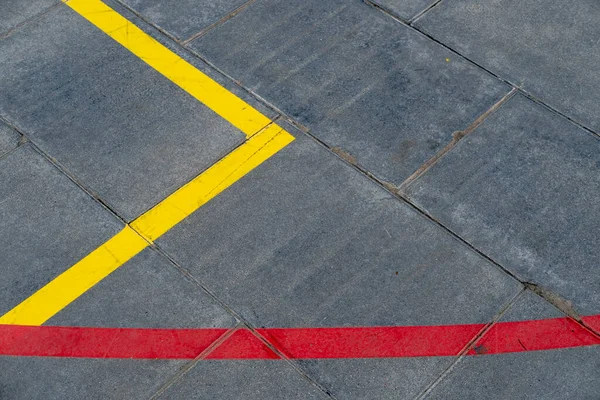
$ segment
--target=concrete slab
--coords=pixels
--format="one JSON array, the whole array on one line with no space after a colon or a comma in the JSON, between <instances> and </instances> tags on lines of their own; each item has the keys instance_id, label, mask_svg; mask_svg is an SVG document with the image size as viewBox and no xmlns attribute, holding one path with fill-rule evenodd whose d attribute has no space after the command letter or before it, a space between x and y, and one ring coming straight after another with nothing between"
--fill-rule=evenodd
<instances>
[{"instance_id":1,"label":"concrete slab","mask_svg":"<svg viewBox=\"0 0 600 400\"><path fill-rule=\"evenodd\" d=\"M600 249L597 244L600 240L600 139L557 115L521 96L516 96L501 108L407 189L407 196L446 226L523 279L540 285L573 302L576 310L583 314L597 314L600 310L600 277L597 272L597 261L600 257Z\"/></svg>"},{"instance_id":2,"label":"concrete slab","mask_svg":"<svg viewBox=\"0 0 600 400\"><path fill-rule=\"evenodd\" d=\"M1 37L9 33L9 31L25 21L38 15L54 5L60 3L60 0L36 0L25 2L17 0L2 0L2 16L0 19L0 37Z\"/></svg>"},{"instance_id":3,"label":"concrete slab","mask_svg":"<svg viewBox=\"0 0 600 400\"><path fill-rule=\"evenodd\" d=\"M5 122L0 121L0 157L4 156L7 153L17 147L20 137L20 135L13 129L9 126L4 123Z\"/></svg>"},{"instance_id":4,"label":"concrete slab","mask_svg":"<svg viewBox=\"0 0 600 400\"><path fill-rule=\"evenodd\" d=\"M193 0L186 0L175 2L160 0L126 0L122 2L129 6L148 20L176 38L180 40L185 40L202 31L218 21L247 2L249 0L221 0L199 3Z\"/></svg>"},{"instance_id":5,"label":"concrete slab","mask_svg":"<svg viewBox=\"0 0 600 400\"><path fill-rule=\"evenodd\" d=\"M536 96L566 114L591 128L600 131L600 115L597 110L600 99L600 54L597 39L600 34L600 3L594 0L571 2L552 0L541 2L534 0L501 0L490 2L482 2L475 0L444 1L416 22L417 26L462 54L517 85L521 85Z\"/></svg>"},{"instance_id":6,"label":"concrete slab","mask_svg":"<svg viewBox=\"0 0 600 400\"><path fill-rule=\"evenodd\" d=\"M0 224L0 265L3 277L0 283L0 316L11 309L122 229L123 225L119 221L28 145L23 145L0 160Z\"/></svg>"},{"instance_id":7,"label":"concrete slab","mask_svg":"<svg viewBox=\"0 0 600 400\"><path fill-rule=\"evenodd\" d=\"M452 132L464 129L508 92L508 88L495 78L456 57L444 48L364 3L338 0L325 2L317 0L298 2L268 0L255 3L236 16L189 44L192 48L228 74L309 129L328 145L342 148L362 166L384 181L399 184L452 139Z\"/></svg>"},{"instance_id":8,"label":"concrete slab","mask_svg":"<svg viewBox=\"0 0 600 400\"><path fill-rule=\"evenodd\" d=\"M22 399L32 400L37 399L146 399L150 398L171 375L187 361L173 360L113 360L41 357L5 357L0 357L0 398L13 400Z\"/></svg>"},{"instance_id":9,"label":"concrete slab","mask_svg":"<svg viewBox=\"0 0 600 400\"><path fill-rule=\"evenodd\" d=\"M154 328L231 328L238 322L198 286L190 281L165 258L152 249L147 248L80 297L48 321L45 325L70 326Z\"/></svg>"},{"instance_id":10,"label":"concrete slab","mask_svg":"<svg viewBox=\"0 0 600 400\"><path fill-rule=\"evenodd\" d=\"M282 360L254 360L212 361L202 360L179 381L172 386L158 398L163 399L301 399L330 399L327 395L306 380L286 362Z\"/></svg>"},{"instance_id":11,"label":"concrete slab","mask_svg":"<svg viewBox=\"0 0 600 400\"><path fill-rule=\"evenodd\" d=\"M0 42L0 69L7 72L0 77L0 111L36 143L87 185L127 220L131 220L155 204L227 153L244 139L243 134L67 7L60 6L39 20Z\"/></svg>"},{"instance_id":12,"label":"concrete slab","mask_svg":"<svg viewBox=\"0 0 600 400\"><path fill-rule=\"evenodd\" d=\"M207 328L211 327L230 328L236 324L236 320L193 283L189 281L153 249L146 249L141 253L80 297L51 319L45 325L108 327L175 328ZM134 398L149 398L174 376L189 360L114 360L35 357L0 357L0 397L4 399L64 398L109 398L113 399Z\"/></svg>"},{"instance_id":13,"label":"concrete slab","mask_svg":"<svg viewBox=\"0 0 600 400\"><path fill-rule=\"evenodd\" d=\"M298 139L158 240L157 244L228 305L257 327L378 326L477 323L487 321L519 290L520 285L405 204L392 196L311 139L285 125ZM334 383L338 394L351 393L361 384L376 386L383 398L399 393L414 393L423 388L418 385L438 373L452 361L448 358L417 361L323 361L302 363L322 384ZM362 363L362 378L350 379ZM394 383L387 388L378 386L389 377ZM418 380L412 377L424 372L430 374Z\"/></svg>"},{"instance_id":14,"label":"concrete slab","mask_svg":"<svg viewBox=\"0 0 600 400\"><path fill-rule=\"evenodd\" d=\"M416 16L433 4L438 0L372 0L373 3L390 12L397 17L407 21Z\"/></svg>"},{"instance_id":15,"label":"concrete slab","mask_svg":"<svg viewBox=\"0 0 600 400\"><path fill-rule=\"evenodd\" d=\"M600 383L597 372L600 367L600 346L495 355L465 357L455 367L432 391L428 399L480 399L485 398L518 399L594 399L600 391ZM500 321L515 321L527 319L559 318L560 313L550 305L528 291L526 295L519 299L510 311Z\"/></svg>"}]
</instances>

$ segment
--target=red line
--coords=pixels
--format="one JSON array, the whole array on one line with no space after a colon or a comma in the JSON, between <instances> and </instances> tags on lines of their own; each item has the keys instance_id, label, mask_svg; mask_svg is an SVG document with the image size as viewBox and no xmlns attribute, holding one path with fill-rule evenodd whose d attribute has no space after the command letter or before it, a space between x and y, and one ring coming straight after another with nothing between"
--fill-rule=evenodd
<instances>
[{"instance_id":1,"label":"red line","mask_svg":"<svg viewBox=\"0 0 600 400\"><path fill-rule=\"evenodd\" d=\"M101 358L176 359L194 359L225 333L228 329L161 329L30 326L0 325L0 355ZM456 356L484 329L483 323L466 325L327 328L277 328L261 329L257 331L280 352L293 359L413 357ZM494 354L600 345L600 337L591 333L570 318L553 319L497 323L468 351L469 355ZM275 359L279 356L249 330L239 329L206 356L210 359ZM600 315L583 318L586 325L594 329L600 328Z\"/></svg>"},{"instance_id":2,"label":"red line","mask_svg":"<svg viewBox=\"0 0 600 400\"><path fill-rule=\"evenodd\" d=\"M228 329L153 329L68 327L0 325L0 355L28 356L78 357L95 358L140 358L163 359L179 359L194 358L225 333Z\"/></svg>"},{"instance_id":3,"label":"red line","mask_svg":"<svg viewBox=\"0 0 600 400\"><path fill-rule=\"evenodd\" d=\"M363 328L321 328L261 329L257 331L289 358L372 358L393 357L448 356L456 355L482 330L485 325L481 324L474 325L377 327Z\"/></svg>"}]
</instances>

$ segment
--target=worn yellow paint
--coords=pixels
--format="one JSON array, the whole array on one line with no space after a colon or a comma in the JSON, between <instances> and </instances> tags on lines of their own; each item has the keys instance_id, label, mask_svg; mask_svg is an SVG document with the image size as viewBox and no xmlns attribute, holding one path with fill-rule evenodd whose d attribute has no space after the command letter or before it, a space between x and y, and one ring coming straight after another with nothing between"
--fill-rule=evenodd
<instances>
[{"instance_id":1,"label":"worn yellow paint","mask_svg":"<svg viewBox=\"0 0 600 400\"><path fill-rule=\"evenodd\" d=\"M293 136L275 124L271 124L193 180L175 192L153 208L132 222L131 226L150 242L155 240L204 204L216 196L224 190L281 149L294 140Z\"/></svg>"},{"instance_id":2,"label":"worn yellow paint","mask_svg":"<svg viewBox=\"0 0 600 400\"><path fill-rule=\"evenodd\" d=\"M147 242L128 226L92 252L0 318L0 324L35 325L41 325L50 318L104 278L148 246Z\"/></svg>"},{"instance_id":3,"label":"worn yellow paint","mask_svg":"<svg viewBox=\"0 0 600 400\"><path fill-rule=\"evenodd\" d=\"M212 79L150 36L111 8L99 0L64 0L67 5L94 25L130 51L160 73L215 112L244 133L249 138L271 122L268 118Z\"/></svg>"},{"instance_id":4,"label":"worn yellow paint","mask_svg":"<svg viewBox=\"0 0 600 400\"><path fill-rule=\"evenodd\" d=\"M65 0L66 4L158 71L246 134L247 140L241 145L214 165L128 225L120 232L0 318L0 324L41 325L92 287L144 249L152 242L294 140L293 136L272 122L268 118L153 39L99 0Z\"/></svg>"}]
</instances>

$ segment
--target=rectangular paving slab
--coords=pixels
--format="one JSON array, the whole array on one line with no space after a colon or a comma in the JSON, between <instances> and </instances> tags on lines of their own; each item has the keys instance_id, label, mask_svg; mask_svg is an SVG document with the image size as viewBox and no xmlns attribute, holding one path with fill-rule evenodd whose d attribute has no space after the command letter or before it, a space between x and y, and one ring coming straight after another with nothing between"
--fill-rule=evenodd
<instances>
[{"instance_id":1,"label":"rectangular paving slab","mask_svg":"<svg viewBox=\"0 0 600 400\"><path fill-rule=\"evenodd\" d=\"M562 117L522 96L516 96L502 107L408 188L405 195L442 223L521 278L540 285L571 302L577 312L584 314L597 314L600 310L600 276L597 271L600 254L600 151L600 138L579 128Z\"/></svg>"},{"instance_id":2,"label":"rectangular paving slab","mask_svg":"<svg viewBox=\"0 0 600 400\"><path fill-rule=\"evenodd\" d=\"M0 316L7 312L114 235L124 226L121 222L28 145L23 145L0 160L0 236L0 268L2 275L0 282Z\"/></svg>"},{"instance_id":3,"label":"rectangular paving slab","mask_svg":"<svg viewBox=\"0 0 600 400\"><path fill-rule=\"evenodd\" d=\"M395 198L310 138L284 125L297 139L281 151L158 240L157 244L218 297L256 327L379 326L477 323L489 321L520 288L519 284L404 203ZM451 362L451 358L441 359L360 362L364 365L360 379L349 373L357 367L357 362L349 360L302 363L319 382L334 383L338 394L349 394L358 383L379 391L384 398L400 393L416 393L433 376ZM382 375L393 382L388 391L382 386Z\"/></svg>"},{"instance_id":4,"label":"rectangular paving slab","mask_svg":"<svg viewBox=\"0 0 600 400\"><path fill-rule=\"evenodd\" d=\"M558 0L499 0L491 2L483 2L476 0L454 0L442 2L416 22L416 26L481 65L513 83L522 87L547 103L592 129L600 132L600 115L597 108L600 103L600 53L598 47L600 4L597 0L584 0L569 2Z\"/></svg>"},{"instance_id":5,"label":"rectangular paving slab","mask_svg":"<svg viewBox=\"0 0 600 400\"><path fill-rule=\"evenodd\" d=\"M268 0L255 3L236 16L189 44L192 48L219 68L297 121L309 128L312 133L332 147L340 147L356 162L383 180L399 185L427 160L452 140L453 132L464 129L508 92L508 88L497 79L456 56L446 49L374 8L358 1L325 1L314 0L298 2Z\"/></svg>"},{"instance_id":6,"label":"rectangular paving slab","mask_svg":"<svg viewBox=\"0 0 600 400\"><path fill-rule=\"evenodd\" d=\"M180 40L185 40L201 32L247 2L249 0L215 0L199 3L194 0L181 0L176 2L161 0L125 0L121 2L130 7L140 14L150 22L156 25L169 34Z\"/></svg>"},{"instance_id":7,"label":"rectangular paving slab","mask_svg":"<svg viewBox=\"0 0 600 400\"><path fill-rule=\"evenodd\" d=\"M566 349L464 357L454 368L431 392L427 399L480 399L484 398L513 399L594 399L600 391L600 381L597 376L600 366L600 346ZM560 312L542 299L527 291L503 317L500 321L518 321L562 317Z\"/></svg>"},{"instance_id":8,"label":"rectangular paving slab","mask_svg":"<svg viewBox=\"0 0 600 400\"><path fill-rule=\"evenodd\" d=\"M33 141L52 156L127 220L133 219L188 181L244 140L244 135L215 113L161 75L72 10L63 5L0 42L0 69L5 72L0 77L0 113L17 126Z\"/></svg>"}]
</instances>

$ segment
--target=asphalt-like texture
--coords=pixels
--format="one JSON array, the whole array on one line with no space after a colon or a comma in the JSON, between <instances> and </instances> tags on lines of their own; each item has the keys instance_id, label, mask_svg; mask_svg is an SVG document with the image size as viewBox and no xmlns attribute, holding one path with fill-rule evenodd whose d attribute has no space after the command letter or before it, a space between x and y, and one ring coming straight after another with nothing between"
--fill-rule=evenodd
<instances>
[{"instance_id":1,"label":"asphalt-like texture","mask_svg":"<svg viewBox=\"0 0 600 400\"><path fill-rule=\"evenodd\" d=\"M600 315L600 24L599 1L503 0L483 2L472 0L218 0L214 1L106 0L107 5L290 133L295 139L50 318L45 326L132 328L241 328L276 359L208 359L212 347L194 359L142 359L0 356L0 399L484 399L600 399L600 345L498 354L410 357L287 358L292 349L252 334L255 329L414 326L504 323L567 317L600 339L600 326L586 326L582 317ZM2 0L0 6L0 315L5 314L153 207L245 142L245 134L63 3L49 0Z\"/></svg>"}]
</instances>

